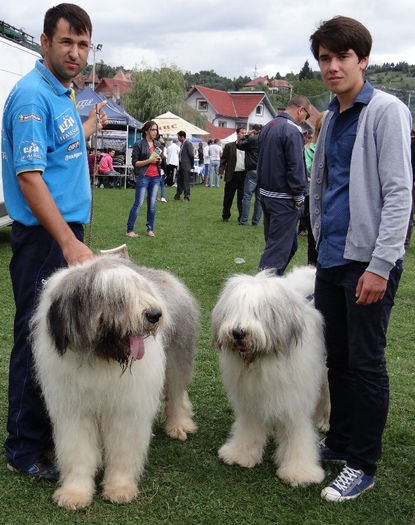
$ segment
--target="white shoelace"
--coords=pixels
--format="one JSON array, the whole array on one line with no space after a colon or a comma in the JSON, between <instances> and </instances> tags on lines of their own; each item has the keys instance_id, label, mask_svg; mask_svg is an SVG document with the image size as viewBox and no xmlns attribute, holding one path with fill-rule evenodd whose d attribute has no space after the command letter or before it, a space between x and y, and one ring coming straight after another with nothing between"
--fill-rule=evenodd
<instances>
[{"instance_id":1,"label":"white shoelace","mask_svg":"<svg viewBox=\"0 0 415 525\"><path fill-rule=\"evenodd\" d=\"M347 466L345 466L341 472L332 485L339 489L340 491L344 491L346 489L358 478L360 471L359 471Z\"/></svg>"}]
</instances>

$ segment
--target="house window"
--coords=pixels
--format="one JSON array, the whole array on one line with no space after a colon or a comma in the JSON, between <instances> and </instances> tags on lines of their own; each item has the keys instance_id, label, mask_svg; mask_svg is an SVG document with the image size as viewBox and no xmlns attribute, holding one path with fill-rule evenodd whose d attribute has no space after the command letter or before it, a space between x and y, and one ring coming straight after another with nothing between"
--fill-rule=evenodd
<instances>
[{"instance_id":1,"label":"house window","mask_svg":"<svg viewBox=\"0 0 415 525\"><path fill-rule=\"evenodd\" d=\"M218 121L218 127L226 128L226 121Z\"/></svg>"},{"instance_id":2,"label":"house window","mask_svg":"<svg viewBox=\"0 0 415 525\"><path fill-rule=\"evenodd\" d=\"M203 112L204 112L208 111L208 104L206 100L198 99L197 102L197 110Z\"/></svg>"},{"instance_id":3,"label":"house window","mask_svg":"<svg viewBox=\"0 0 415 525\"><path fill-rule=\"evenodd\" d=\"M254 113L258 116L262 116L263 114L263 105L259 105L256 108L256 112Z\"/></svg>"}]
</instances>

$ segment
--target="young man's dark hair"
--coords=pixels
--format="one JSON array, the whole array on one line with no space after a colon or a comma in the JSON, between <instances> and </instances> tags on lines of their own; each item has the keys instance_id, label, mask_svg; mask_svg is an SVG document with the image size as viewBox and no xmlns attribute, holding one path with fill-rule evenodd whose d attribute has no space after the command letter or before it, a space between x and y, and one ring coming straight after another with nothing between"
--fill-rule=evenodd
<instances>
[{"instance_id":1,"label":"young man's dark hair","mask_svg":"<svg viewBox=\"0 0 415 525\"><path fill-rule=\"evenodd\" d=\"M179 137L186 138L186 132L184 131L179 131L177 134Z\"/></svg>"},{"instance_id":2,"label":"young man's dark hair","mask_svg":"<svg viewBox=\"0 0 415 525\"><path fill-rule=\"evenodd\" d=\"M337 16L330 20L322 22L319 28L310 36L311 50L316 60L319 61L319 49L320 45L337 54L348 51L350 48L354 51L360 60L369 55L372 47L372 38L370 33L366 27L358 21L349 17Z\"/></svg>"},{"instance_id":3,"label":"young man's dark hair","mask_svg":"<svg viewBox=\"0 0 415 525\"><path fill-rule=\"evenodd\" d=\"M79 35L83 33L89 33L89 36L92 36L92 24L89 16L82 8L77 5L68 3L63 3L51 8L46 12L44 20L44 27L43 31L51 42L58 22L62 18L66 20L74 31Z\"/></svg>"}]
</instances>

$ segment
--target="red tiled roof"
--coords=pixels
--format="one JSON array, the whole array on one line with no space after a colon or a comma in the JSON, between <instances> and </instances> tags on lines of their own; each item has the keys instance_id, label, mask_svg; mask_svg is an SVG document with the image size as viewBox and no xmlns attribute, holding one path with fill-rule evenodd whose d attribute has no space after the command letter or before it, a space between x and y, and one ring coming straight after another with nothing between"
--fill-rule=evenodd
<instances>
[{"instance_id":1,"label":"red tiled roof","mask_svg":"<svg viewBox=\"0 0 415 525\"><path fill-rule=\"evenodd\" d=\"M85 83L86 79L82 73L79 73L77 76L72 79L72 83L79 89L81 90L85 87Z\"/></svg>"},{"instance_id":2,"label":"red tiled roof","mask_svg":"<svg viewBox=\"0 0 415 525\"><path fill-rule=\"evenodd\" d=\"M235 129L220 127L213 126L209 121L205 126L205 130L209 132L211 136L212 139L217 139L222 140L226 138L235 132Z\"/></svg>"},{"instance_id":3,"label":"red tiled roof","mask_svg":"<svg viewBox=\"0 0 415 525\"><path fill-rule=\"evenodd\" d=\"M257 85L259 83L268 84L269 82L269 81L268 77L259 77L252 80L245 84L246 87L249 87Z\"/></svg>"},{"instance_id":4,"label":"red tiled roof","mask_svg":"<svg viewBox=\"0 0 415 525\"><path fill-rule=\"evenodd\" d=\"M284 87L290 89L294 87L287 81L282 79L274 79L276 80L272 80L269 84L270 87Z\"/></svg>"},{"instance_id":5,"label":"red tiled roof","mask_svg":"<svg viewBox=\"0 0 415 525\"><path fill-rule=\"evenodd\" d=\"M195 86L195 87L213 107L218 115L235 117L237 116L235 110L232 100L232 98L227 92L210 88L207 88L203 86Z\"/></svg>"},{"instance_id":6,"label":"red tiled roof","mask_svg":"<svg viewBox=\"0 0 415 525\"><path fill-rule=\"evenodd\" d=\"M89 74L87 79L86 80L87 83L93 83L93 81L96 85L99 81L100 83L100 78L98 76L96 72L95 73L95 80L93 80L93 70L92 68Z\"/></svg>"},{"instance_id":7,"label":"red tiled roof","mask_svg":"<svg viewBox=\"0 0 415 525\"><path fill-rule=\"evenodd\" d=\"M247 118L264 97L264 94L244 92L244 94L232 93L228 93L224 91L203 87L205 86L194 86L212 106L216 111L217 115L226 116L234 118Z\"/></svg>"},{"instance_id":8,"label":"red tiled roof","mask_svg":"<svg viewBox=\"0 0 415 525\"><path fill-rule=\"evenodd\" d=\"M94 91L99 92L107 87L114 93L115 92L120 95L127 91L131 87L132 83L131 81L120 80L112 78L103 78L96 87Z\"/></svg>"},{"instance_id":9,"label":"red tiled roof","mask_svg":"<svg viewBox=\"0 0 415 525\"><path fill-rule=\"evenodd\" d=\"M262 94L255 94L249 95L247 94L243 95L231 94L232 97L237 117L248 118L251 113L258 105L262 100L265 96Z\"/></svg>"}]
</instances>

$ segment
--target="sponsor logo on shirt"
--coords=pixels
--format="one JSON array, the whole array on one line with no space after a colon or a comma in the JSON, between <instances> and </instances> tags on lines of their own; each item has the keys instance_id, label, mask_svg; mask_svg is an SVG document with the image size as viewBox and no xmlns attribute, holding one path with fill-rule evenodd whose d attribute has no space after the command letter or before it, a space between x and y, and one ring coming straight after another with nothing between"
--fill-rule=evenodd
<instances>
[{"instance_id":1,"label":"sponsor logo on shirt","mask_svg":"<svg viewBox=\"0 0 415 525\"><path fill-rule=\"evenodd\" d=\"M38 122L41 122L42 120L41 116L37 115L32 113L32 114L23 115L21 114L18 116L20 124L21 123L26 122L30 120L34 120Z\"/></svg>"},{"instance_id":2,"label":"sponsor logo on shirt","mask_svg":"<svg viewBox=\"0 0 415 525\"><path fill-rule=\"evenodd\" d=\"M32 140L34 141L23 141L20 145L20 154L22 160L27 160L36 159L38 160L43 158L41 151L41 145L39 142Z\"/></svg>"},{"instance_id":3,"label":"sponsor logo on shirt","mask_svg":"<svg viewBox=\"0 0 415 525\"><path fill-rule=\"evenodd\" d=\"M65 161L67 161L69 160L78 158L82 156L82 152L78 152L70 155L66 155L65 157Z\"/></svg>"},{"instance_id":4,"label":"sponsor logo on shirt","mask_svg":"<svg viewBox=\"0 0 415 525\"><path fill-rule=\"evenodd\" d=\"M69 139L78 133L79 129L74 117L73 117L69 109L67 111L55 119L56 128L55 129L59 143L62 143Z\"/></svg>"},{"instance_id":5,"label":"sponsor logo on shirt","mask_svg":"<svg viewBox=\"0 0 415 525\"><path fill-rule=\"evenodd\" d=\"M79 148L80 146L79 140L73 143L68 146L67 151L70 152L74 150Z\"/></svg>"}]
</instances>

